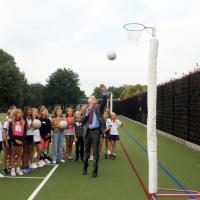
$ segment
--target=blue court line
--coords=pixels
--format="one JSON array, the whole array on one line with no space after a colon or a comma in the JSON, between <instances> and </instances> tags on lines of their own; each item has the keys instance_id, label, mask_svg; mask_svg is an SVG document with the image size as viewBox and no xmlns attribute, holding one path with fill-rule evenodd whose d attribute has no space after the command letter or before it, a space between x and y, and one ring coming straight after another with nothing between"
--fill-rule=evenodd
<instances>
[{"instance_id":1,"label":"blue court line","mask_svg":"<svg viewBox=\"0 0 200 200\"><path fill-rule=\"evenodd\" d=\"M187 190L178 180L175 176L170 173L158 160L158 165L163 172L182 190ZM124 130L124 131L134 143L138 145L147 156L148 156L148 154L147 150L133 135L125 128L121 129ZM195 200L196 199L195 197L191 198Z\"/></svg>"},{"instance_id":2,"label":"blue court line","mask_svg":"<svg viewBox=\"0 0 200 200\"><path fill-rule=\"evenodd\" d=\"M187 189L178 181L176 177L171 174L159 161L158 164L159 166L165 174L173 180L180 189L185 190ZM146 155L148 155L147 149L139 142L135 138L127 129L123 128L123 129L126 133L134 142L135 143L141 148Z\"/></svg>"}]
</instances>

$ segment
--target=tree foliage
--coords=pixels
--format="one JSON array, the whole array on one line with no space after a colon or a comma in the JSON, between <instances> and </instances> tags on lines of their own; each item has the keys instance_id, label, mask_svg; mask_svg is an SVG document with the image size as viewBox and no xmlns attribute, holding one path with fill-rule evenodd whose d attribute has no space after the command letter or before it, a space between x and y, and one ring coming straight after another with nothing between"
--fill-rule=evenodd
<instances>
[{"instance_id":1,"label":"tree foliage","mask_svg":"<svg viewBox=\"0 0 200 200\"><path fill-rule=\"evenodd\" d=\"M81 97L85 97L85 93L80 89L79 84L80 86L79 79L79 75L71 70L72 69L65 69L67 68L61 69L60 68L50 75L47 81L46 90L46 104L52 106L56 104L60 104L65 108L67 104L74 103L78 102L78 101Z\"/></svg>"},{"instance_id":2,"label":"tree foliage","mask_svg":"<svg viewBox=\"0 0 200 200\"><path fill-rule=\"evenodd\" d=\"M16 63L13 57L4 51L0 49L0 104L2 108L6 108L10 105L15 104L18 106L22 106L24 103L24 99L25 99L24 95L24 91L26 87L27 83L24 73L20 72L19 68L16 65Z\"/></svg>"},{"instance_id":3,"label":"tree foliage","mask_svg":"<svg viewBox=\"0 0 200 200\"><path fill-rule=\"evenodd\" d=\"M120 97L121 95L126 86L127 85L122 85L124 86L120 86L118 87L112 86L108 87L108 91L111 92L112 92L114 100L115 99L121 98ZM100 89L99 87L95 87L92 94L93 95L97 98L101 98L102 94Z\"/></svg>"},{"instance_id":4,"label":"tree foliage","mask_svg":"<svg viewBox=\"0 0 200 200\"><path fill-rule=\"evenodd\" d=\"M79 75L69 68L67 70L66 68L62 69L60 68L50 75L45 86L39 83L35 83L29 84L26 79L25 74L19 70L19 68L16 64L14 57L4 51L0 49L0 108L7 108L14 104L19 107L22 107L26 105L29 105L33 107L37 107L40 105L44 104L48 106L53 106L57 104L62 105L63 109L69 104L77 103L81 99L86 98L85 92L80 89L80 84ZM111 85L108 89L108 91L113 93L113 98L116 99L120 98L125 99L147 90L147 86L138 84L136 85L125 85L117 87ZM99 87L95 87L93 93L97 98L101 98L101 92Z\"/></svg>"},{"instance_id":5,"label":"tree foliage","mask_svg":"<svg viewBox=\"0 0 200 200\"><path fill-rule=\"evenodd\" d=\"M25 105L28 105L34 107L39 107L39 106L44 104L45 102L45 92L46 88L43 84L37 83L34 83L27 85L26 94Z\"/></svg>"},{"instance_id":6,"label":"tree foliage","mask_svg":"<svg viewBox=\"0 0 200 200\"><path fill-rule=\"evenodd\" d=\"M127 85L123 85L123 86L116 87L114 86L110 86L108 89L109 92L112 92L114 100L115 99L121 98L120 97L126 86Z\"/></svg>"},{"instance_id":7,"label":"tree foliage","mask_svg":"<svg viewBox=\"0 0 200 200\"><path fill-rule=\"evenodd\" d=\"M145 85L135 84L137 85L127 85L121 94L121 98L120 96L121 99L126 99L131 97L142 92L148 91L147 90L147 86Z\"/></svg>"},{"instance_id":8,"label":"tree foliage","mask_svg":"<svg viewBox=\"0 0 200 200\"><path fill-rule=\"evenodd\" d=\"M145 85L135 84L137 85L123 85L118 87L112 86L108 87L108 91L113 93L113 98L116 99L126 99L135 95L139 93L144 92L147 90L147 86ZM95 87L93 91L93 95L97 98L101 98L101 92L99 88L97 87Z\"/></svg>"},{"instance_id":9,"label":"tree foliage","mask_svg":"<svg viewBox=\"0 0 200 200\"><path fill-rule=\"evenodd\" d=\"M10 105L15 105L22 108L27 105L34 107L38 107L40 105L44 104L48 106L52 106L56 104L61 104L64 108L65 105L78 102L80 98L86 98L85 92L80 89L79 77L77 73L74 72L70 69L57 69L57 71L51 74L48 79L46 85L41 84L39 83L35 83L29 84L25 78L25 74L20 71L16 64L14 57L4 51L0 49L0 110L4 111L10 107Z\"/></svg>"},{"instance_id":10,"label":"tree foliage","mask_svg":"<svg viewBox=\"0 0 200 200\"><path fill-rule=\"evenodd\" d=\"M99 87L95 87L92 94L93 95L98 99L101 98L102 94L102 93Z\"/></svg>"}]
</instances>

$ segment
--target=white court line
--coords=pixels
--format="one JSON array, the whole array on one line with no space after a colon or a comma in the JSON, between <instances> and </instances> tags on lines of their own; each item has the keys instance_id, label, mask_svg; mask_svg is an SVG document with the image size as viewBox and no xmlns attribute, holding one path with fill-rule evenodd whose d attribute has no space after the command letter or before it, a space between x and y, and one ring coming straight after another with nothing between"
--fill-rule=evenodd
<instances>
[{"instance_id":1,"label":"white court line","mask_svg":"<svg viewBox=\"0 0 200 200\"><path fill-rule=\"evenodd\" d=\"M43 179L46 177L29 177L15 176L4 176L3 178L17 179Z\"/></svg>"},{"instance_id":2,"label":"white court line","mask_svg":"<svg viewBox=\"0 0 200 200\"><path fill-rule=\"evenodd\" d=\"M54 166L58 164L54 164L50 163L51 164L45 164L45 166Z\"/></svg>"},{"instance_id":3,"label":"white court line","mask_svg":"<svg viewBox=\"0 0 200 200\"><path fill-rule=\"evenodd\" d=\"M30 196L27 200L33 200L42 188L46 183L48 180L52 175L55 171L59 165L55 165L53 168L44 179L40 184Z\"/></svg>"}]
</instances>

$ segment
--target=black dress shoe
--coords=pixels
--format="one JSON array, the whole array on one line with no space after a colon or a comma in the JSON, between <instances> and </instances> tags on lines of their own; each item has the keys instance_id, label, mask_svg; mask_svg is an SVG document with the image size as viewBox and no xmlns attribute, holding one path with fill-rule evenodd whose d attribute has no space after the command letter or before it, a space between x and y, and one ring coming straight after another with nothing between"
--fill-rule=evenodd
<instances>
[{"instance_id":1,"label":"black dress shoe","mask_svg":"<svg viewBox=\"0 0 200 200\"><path fill-rule=\"evenodd\" d=\"M97 177L98 169L94 169L96 170L93 170L92 176L93 178Z\"/></svg>"},{"instance_id":2,"label":"black dress shoe","mask_svg":"<svg viewBox=\"0 0 200 200\"><path fill-rule=\"evenodd\" d=\"M93 172L92 175L93 178L96 178L97 176L97 172Z\"/></svg>"},{"instance_id":3,"label":"black dress shoe","mask_svg":"<svg viewBox=\"0 0 200 200\"><path fill-rule=\"evenodd\" d=\"M87 168L83 168L83 175L86 175L87 173Z\"/></svg>"}]
</instances>

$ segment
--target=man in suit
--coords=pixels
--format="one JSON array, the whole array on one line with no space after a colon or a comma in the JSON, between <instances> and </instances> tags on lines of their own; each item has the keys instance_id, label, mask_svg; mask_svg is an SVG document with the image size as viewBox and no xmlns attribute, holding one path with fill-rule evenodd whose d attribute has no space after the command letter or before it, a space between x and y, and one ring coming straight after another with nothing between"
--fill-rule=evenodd
<instances>
[{"instance_id":1,"label":"man in suit","mask_svg":"<svg viewBox=\"0 0 200 200\"><path fill-rule=\"evenodd\" d=\"M89 165L88 161L90 154L91 149L92 147L94 161L93 159L93 170L92 177L96 177L98 173L99 152L100 135L102 130L102 119L103 111L106 105L108 92L106 91L106 87L103 83L102 85L101 83L100 88L102 92L102 101L100 105L98 105L95 96L91 96L88 100L89 105L86 112L83 117L82 120L86 125L85 140L85 154L83 164L83 175L87 175L87 169Z\"/></svg>"}]
</instances>

